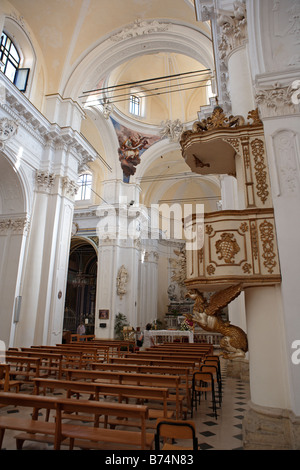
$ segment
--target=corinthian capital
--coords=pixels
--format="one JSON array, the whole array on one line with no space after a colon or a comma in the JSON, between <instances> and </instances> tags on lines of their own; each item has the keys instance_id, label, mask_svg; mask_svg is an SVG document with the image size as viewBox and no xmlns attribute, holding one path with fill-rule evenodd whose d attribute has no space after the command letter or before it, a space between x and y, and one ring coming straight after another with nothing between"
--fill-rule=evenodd
<instances>
[{"instance_id":1,"label":"corinthian capital","mask_svg":"<svg viewBox=\"0 0 300 470\"><path fill-rule=\"evenodd\" d=\"M67 177L64 177L62 180L62 185L64 193L65 196L71 198L71 199L75 198L75 196L78 190L78 186L75 182L71 180Z\"/></svg>"},{"instance_id":2,"label":"corinthian capital","mask_svg":"<svg viewBox=\"0 0 300 470\"><path fill-rule=\"evenodd\" d=\"M223 10L218 12L217 19L217 23L221 30L221 46L222 52L226 57L231 52L237 48L243 45L247 40L247 25L246 6L243 1L236 1L233 5L233 12L228 12Z\"/></svg>"},{"instance_id":3,"label":"corinthian capital","mask_svg":"<svg viewBox=\"0 0 300 470\"><path fill-rule=\"evenodd\" d=\"M45 172L41 171L36 171L35 177L36 189L38 191L43 191L50 192L54 184L55 178L54 174L50 173L46 171Z\"/></svg>"}]
</instances>

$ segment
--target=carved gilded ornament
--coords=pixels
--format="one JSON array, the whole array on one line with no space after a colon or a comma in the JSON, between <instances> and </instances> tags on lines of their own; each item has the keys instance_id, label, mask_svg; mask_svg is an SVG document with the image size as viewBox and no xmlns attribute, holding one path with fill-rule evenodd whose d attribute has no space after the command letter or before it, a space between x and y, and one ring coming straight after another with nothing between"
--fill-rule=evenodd
<instances>
[{"instance_id":1,"label":"carved gilded ornament","mask_svg":"<svg viewBox=\"0 0 300 470\"><path fill-rule=\"evenodd\" d=\"M251 142L251 147L255 165L254 164L255 173L257 184L257 194L263 203L264 204L267 199L269 194L267 180L267 174L265 161L264 156L264 142L260 139L256 139Z\"/></svg>"},{"instance_id":2,"label":"carved gilded ornament","mask_svg":"<svg viewBox=\"0 0 300 470\"><path fill-rule=\"evenodd\" d=\"M241 116L226 115L223 110L220 106L216 106L213 111L212 115L207 118L200 121L195 121L193 125L191 130L184 131L181 136L180 142L181 146L184 145L185 141L194 134L202 134L202 133L214 130L234 128L238 129L239 127L248 126L262 126L262 122L260 119L258 109L253 110L248 113L247 121ZM229 142L235 147L239 144L237 139L233 139Z\"/></svg>"},{"instance_id":3,"label":"carved gilded ornament","mask_svg":"<svg viewBox=\"0 0 300 470\"><path fill-rule=\"evenodd\" d=\"M207 266L207 271L208 275L213 275L215 272L216 268L211 264Z\"/></svg>"},{"instance_id":4,"label":"carved gilded ornament","mask_svg":"<svg viewBox=\"0 0 300 470\"><path fill-rule=\"evenodd\" d=\"M230 233L223 233L220 240L218 240L215 244L216 249L216 253L219 254L218 259L221 260L223 259L227 264L234 263L234 259L236 254L240 251L240 248L234 236L234 234Z\"/></svg>"},{"instance_id":5,"label":"carved gilded ornament","mask_svg":"<svg viewBox=\"0 0 300 470\"><path fill-rule=\"evenodd\" d=\"M195 301L193 309L192 318L193 322L198 324L203 329L206 331L221 333L223 336L220 342L223 357L226 359L232 359L238 357L245 357L245 355L248 350L248 342L246 333L240 328L234 325L231 325L229 321L224 321L221 316L221 310L227 306L230 302L239 296L242 291L242 286L240 285L234 285L213 294L209 300L197 289L190 289L188 296Z\"/></svg>"},{"instance_id":6,"label":"carved gilded ornament","mask_svg":"<svg viewBox=\"0 0 300 470\"><path fill-rule=\"evenodd\" d=\"M264 260L264 265L268 270L269 273L272 274L274 269L277 264L275 260L276 256L274 249L274 231L272 223L271 223L266 220L259 225L261 239L262 241L263 252L262 256Z\"/></svg>"}]
</instances>

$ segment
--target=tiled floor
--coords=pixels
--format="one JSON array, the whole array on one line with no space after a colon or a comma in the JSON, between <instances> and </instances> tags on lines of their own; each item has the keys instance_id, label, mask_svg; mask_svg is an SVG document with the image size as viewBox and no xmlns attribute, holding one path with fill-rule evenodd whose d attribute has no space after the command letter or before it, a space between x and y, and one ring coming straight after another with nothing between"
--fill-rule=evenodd
<instances>
[{"instance_id":1,"label":"tiled floor","mask_svg":"<svg viewBox=\"0 0 300 470\"><path fill-rule=\"evenodd\" d=\"M247 403L250 399L249 392L249 384L238 379L232 378L226 376L226 362L222 367L223 398L221 407L217 411L217 418L216 420L212 411L210 401L205 401L201 400L200 406L193 417L197 426L197 434L200 450L243 450L242 443L242 422L244 414L247 408Z\"/></svg>"},{"instance_id":2,"label":"tiled floor","mask_svg":"<svg viewBox=\"0 0 300 470\"><path fill-rule=\"evenodd\" d=\"M247 403L249 399L249 384L238 379L231 378L226 376L226 363L222 363L222 370L223 394L222 405L217 411L217 420L211 408L211 401L202 399L197 411L194 411L193 418L196 424L199 450L242 450L242 422L244 414L247 408ZM2 448L8 450L12 450L16 449L14 436L18 432L10 431L6 431ZM45 450L49 450L52 446L42 443L40 444L25 442L23 449L34 450L32 449ZM8 413L28 413L28 410L11 408L0 408L0 415Z\"/></svg>"}]
</instances>

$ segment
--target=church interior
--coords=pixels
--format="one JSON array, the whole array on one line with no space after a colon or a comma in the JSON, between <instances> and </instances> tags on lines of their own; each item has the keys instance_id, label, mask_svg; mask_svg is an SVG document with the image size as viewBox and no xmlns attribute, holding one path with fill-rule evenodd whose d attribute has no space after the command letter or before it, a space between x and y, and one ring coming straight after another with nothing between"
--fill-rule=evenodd
<instances>
[{"instance_id":1,"label":"church interior","mask_svg":"<svg viewBox=\"0 0 300 470\"><path fill-rule=\"evenodd\" d=\"M170 451L175 438L183 447L186 436L192 441L191 450L300 450L300 333L299 244L300 222L300 2L294 0L1 0L0 7L0 400L0 449L125 449L131 448L158 449L162 442ZM93 413L98 425L76 427L71 423L76 403L80 411ZM142 419L140 426L124 425L124 419ZM109 421L114 412L120 422L98 421L102 412ZM143 374L143 385L134 383L134 374ZM182 437L177 422L190 427ZM37 408L47 414L46 420L37 419ZM127 372L132 382L123 383ZM164 428L173 424L173 434ZM150 401L160 402L152 409Z\"/></svg>"}]
</instances>

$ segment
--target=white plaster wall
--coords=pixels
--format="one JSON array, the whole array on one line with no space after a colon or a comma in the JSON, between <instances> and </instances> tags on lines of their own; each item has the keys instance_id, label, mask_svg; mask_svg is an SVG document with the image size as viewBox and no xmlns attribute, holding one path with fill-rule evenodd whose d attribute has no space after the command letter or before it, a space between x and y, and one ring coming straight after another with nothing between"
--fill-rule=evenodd
<instances>
[{"instance_id":1,"label":"white plaster wall","mask_svg":"<svg viewBox=\"0 0 300 470\"><path fill-rule=\"evenodd\" d=\"M282 332L283 325L282 316L282 309L280 287L271 287L253 288L246 289L245 294L247 314L247 328L249 347L250 383L251 401L256 404L262 406L286 409L291 409L291 403L288 390L287 364L285 350L285 344Z\"/></svg>"}]
</instances>

